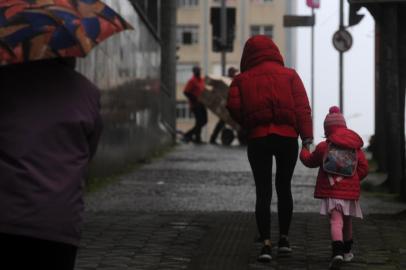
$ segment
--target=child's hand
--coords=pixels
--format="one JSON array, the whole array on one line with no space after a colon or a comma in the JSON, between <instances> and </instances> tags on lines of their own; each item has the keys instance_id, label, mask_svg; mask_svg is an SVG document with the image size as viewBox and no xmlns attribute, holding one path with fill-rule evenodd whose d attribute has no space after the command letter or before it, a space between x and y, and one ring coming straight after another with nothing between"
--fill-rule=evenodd
<instances>
[{"instance_id":1,"label":"child's hand","mask_svg":"<svg viewBox=\"0 0 406 270\"><path fill-rule=\"evenodd\" d=\"M310 155L310 150L307 148L302 144L302 148L299 154L299 157L302 162L303 162L308 159L308 158L311 154Z\"/></svg>"},{"instance_id":2,"label":"child's hand","mask_svg":"<svg viewBox=\"0 0 406 270\"><path fill-rule=\"evenodd\" d=\"M315 148L313 151L309 147L313 148L313 145L311 144L311 140L306 142L306 140L304 140L302 144L302 148L300 152L300 159L305 166L311 168L315 168L320 167L322 160L322 153L318 144Z\"/></svg>"},{"instance_id":3,"label":"child's hand","mask_svg":"<svg viewBox=\"0 0 406 270\"><path fill-rule=\"evenodd\" d=\"M302 144L302 149L306 149L306 150L310 151L310 145L312 144Z\"/></svg>"}]
</instances>

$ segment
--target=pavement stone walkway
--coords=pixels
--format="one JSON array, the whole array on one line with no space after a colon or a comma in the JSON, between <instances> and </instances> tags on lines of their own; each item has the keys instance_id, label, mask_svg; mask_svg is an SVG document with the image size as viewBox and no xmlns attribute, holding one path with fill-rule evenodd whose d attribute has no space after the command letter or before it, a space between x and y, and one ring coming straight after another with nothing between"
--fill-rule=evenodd
<instances>
[{"instance_id":1,"label":"pavement stone walkway","mask_svg":"<svg viewBox=\"0 0 406 270\"><path fill-rule=\"evenodd\" d=\"M329 225L328 220L317 213L319 204L312 196L314 185L315 171L306 169L298 163L293 180L293 191L295 199L295 210L290 233L291 244L294 251L290 257L279 257L274 250L274 260L268 264L256 263L256 258L261 246L255 242L256 230L253 211L255 194L252 177L243 148L237 147L226 148L208 145L197 146L191 145L180 145L166 156L122 177L118 182L86 198L85 223L83 229L83 236L75 270L150 270L183 269L194 270L213 269L217 270L262 269L307 269L311 270L328 269L330 253ZM364 220L354 220L355 258L353 262L343 265L342 269L362 269L393 270L406 269L406 204L394 201L391 197L381 197L364 194L361 202L365 216ZM277 213L272 213L272 241L277 243Z\"/></svg>"}]
</instances>

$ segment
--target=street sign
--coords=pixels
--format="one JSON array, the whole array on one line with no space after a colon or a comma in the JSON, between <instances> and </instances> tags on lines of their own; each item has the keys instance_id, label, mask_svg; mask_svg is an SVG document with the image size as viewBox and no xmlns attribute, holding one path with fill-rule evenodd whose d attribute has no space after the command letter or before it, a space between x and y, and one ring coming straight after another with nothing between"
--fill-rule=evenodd
<instances>
[{"instance_id":1,"label":"street sign","mask_svg":"<svg viewBox=\"0 0 406 270\"><path fill-rule=\"evenodd\" d=\"M339 30L334 33L333 38L333 44L336 50L337 50L340 52L345 52L349 50L352 46L353 40L351 35L347 30L343 29L344 30Z\"/></svg>"},{"instance_id":2,"label":"street sign","mask_svg":"<svg viewBox=\"0 0 406 270\"><path fill-rule=\"evenodd\" d=\"M378 4L382 3L387 4L398 2L396 3L402 2L406 2L406 0L349 0L348 2L351 4Z\"/></svg>"},{"instance_id":3,"label":"street sign","mask_svg":"<svg viewBox=\"0 0 406 270\"><path fill-rule=\"evenodd\" d=\"M314 26L315 24L315 17L313 16L306 16L288 15L284 15L284 22L283 20L284 27L294 27L307 26L305 27Z\"/></svg>"},{"instance_id":4,"label":"street sign","mask_svg":"<svg viewBox=\"0 0 406 270\"><path fill-rule=\"evenodd\" d=\"M358 5L350 4L349 18L349 22L348 27L350 27L355 25L359 23L364 17L364 15L362 14L358 14L358 12L361 7L362 6Z\"/></svg>"},{"instance_id":5,"label":"street sign","mask_svg":"<svg viewBox=\"0 0 406 270\"><path fill-rule=\"evenodd\" d=\"M320 8L320 0L306 0L306 3L308 7L313 8Z\"/></svg>"}]
</instances>

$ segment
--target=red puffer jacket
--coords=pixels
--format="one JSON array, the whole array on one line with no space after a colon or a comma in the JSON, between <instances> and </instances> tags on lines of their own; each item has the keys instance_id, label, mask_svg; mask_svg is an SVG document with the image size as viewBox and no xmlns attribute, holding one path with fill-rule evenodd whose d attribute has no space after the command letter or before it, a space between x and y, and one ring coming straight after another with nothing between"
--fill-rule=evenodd
<instances>
[{"instance_id":1,"label":"red puffer jacket","mask_svg":"<svg viewBox=\"0 0 406 270\"><path fill-rule=\"evenodd\" d=\"M246 43L241 61L241 69L242 73L235 77L230 87L227 105L227 107L232 117L241 125L248 130L250 138L261 137L273 134L296 138L299 134L302 139L313 138L311 112L306 92L299 76L294 70L284 67L284 63L281 55L277 47L272 40L265 36L259 35L251 38Z\"/></svg>"},{"instance_id":2,"label":"red puffer jacket","mask_svg":"<svg viewBox=\"0 0 406 270\"><path fill-rule=\"evenodd\" d=\"M353 131L346 128L339 128L324 141L318 144L314 152L310 153L306 148L303 148L300 154L300 158L304 165L311 168L320 167L318 173L314 196L317 198L331 198L353 200L358 200L360 195L360 181L365 178L368 172L368 163L362 150L360 149L363 145L362 139ZM357 149L357 157L358 161L356 173L351 177L345 178L331 186L327 174L322 167L324 157L328 149L328 143L331 142L338 146L353 149Z\"/></svg>"}]
</instances>

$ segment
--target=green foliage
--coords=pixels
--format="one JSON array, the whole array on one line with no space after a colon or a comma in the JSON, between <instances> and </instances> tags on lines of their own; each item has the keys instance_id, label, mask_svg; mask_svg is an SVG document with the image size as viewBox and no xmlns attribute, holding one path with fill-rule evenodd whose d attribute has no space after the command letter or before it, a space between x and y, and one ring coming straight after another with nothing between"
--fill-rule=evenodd
<instances>
[{"instance_id":1,"label":"green foliage","mask_svg":"<svg viewBox=\"0 0 406 270\"><path fill-rule=\"evenodd\" d=\"M129 163L123 166L123 168L115 174L104 177L90 177L86 180L85 193L91 193L96 192L105 188L113 184L118 182L123 176L139 170L143 165L148 164L163 157L169 153L174 149L174 145L170 145L154 151L147 157L143 159L137 160L133 163Z\"/></svg>"},{"instance_id":2,"label":"green foliage","mask_svg":"<svg viewBox=\"0 0 406 270\"><path fill-rule=\"evenodd\" d=\"M378 170L378 164L376 160L372 158L370 159L368 159L368 161L369 173L373 172L377 172Z\"/></svg>"}]
</instances>

